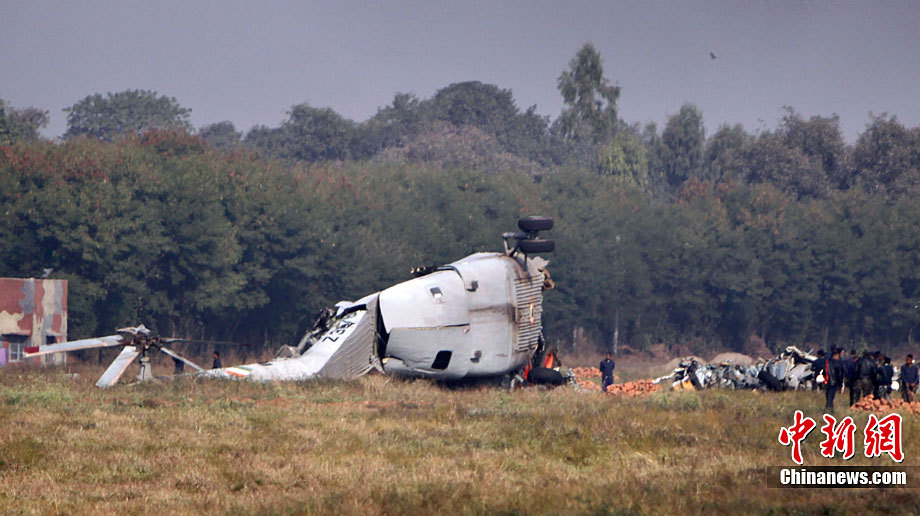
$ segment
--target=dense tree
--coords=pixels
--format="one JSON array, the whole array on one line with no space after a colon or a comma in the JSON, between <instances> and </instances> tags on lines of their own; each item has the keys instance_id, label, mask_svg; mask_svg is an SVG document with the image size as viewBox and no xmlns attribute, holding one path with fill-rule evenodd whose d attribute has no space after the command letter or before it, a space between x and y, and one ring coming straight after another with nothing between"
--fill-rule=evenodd
<instances>
[{"instance_id":1,"label":"dense tree","mask_svg":"<svg viewBox=\"0 0 920 516\"><path fill-rule=\"evenodd\" d=\"M702 177L709 180L718 181L725 179L732 179L739 180L743 177L744 169L744 151L751 138L739 123L733 126L723 125L706 141L703 160L704 163Z\"/></svg>"},{"instance_id":2,"label":"dense tree","mask_svg":"<svg viewBox=\"0 0 920 516\"><path fill-rule=\"evenodd\" d=\"M221 150L229 150L240 146L242 134L236 130L234 124L230 121L224 121L207 125L199 129L198 134L209 144Z\"/></svg>"},{"instance_id":3,"label":"dense tree","mask_svg":"<svg viewBox=\"0 0 920 516\"><path fill-rule=\"evenodd\" d=\"M185 130L192 130L188 119L192 109L182 107L175 98L162 95L150 90L128 90L117 93L108 93L105 97L98 93L86 97L64 111L68 113L68 127L64 138L72 138L82 135L112 142L117 136L128 133L160 128L175 128Z\"/></svg>"},{"instance_id":4,"label":"dense tree","mask_svg":"<svg viewBox=\"0 0 920 516\"><path fill-rule=\"evenodd\" d=\"M791 108L787 107L782 123L778 131L784 136L786 146L798 149L803 154L818 165L830 182L839 189L849 187L850 179L845 161L845 144L839 126L839 117L835 115L828 117L814 116L807 120L803 118Z\"/></svg>"},{"instance_id":5,"label":"dense tree","mask_svg":"<svg viewBox=\"0 0 920 516\"><path fill-rule=\"evenodd\" d=\"M612 137L619 123L616 104L620 94L620 87L609 85L609 80L605 78L600 53L588 42L576 54L570 62L568 70L564 70L558 79L557 85L566 105L557 122L561 133L566 139L588 141L595 144L605 142Z\"/></svg>"},{"instance_id":6,"label":"dense tree","mask_svg":"<svg viewBox=\"0 0 920 516\"><path fill-rule=\"evenodd\" d=\"M803 198L824 197L828 192L828 180L819 161L811 158L798 147L787 145L785 135L781 132L764 132L759 135L745 147L745 168L744 179L751 183L770 183L783 190Z\"/></svg>"},{"instance_id":7,"label":"dense tree","mask_svg":"<svg viewBox=\"0 0 920 516\"><path fill-rule=\"evenodd\" d=\"M705 130L703 124L702 114L699 109L690 104L684 104L678 113L670 117L662 133L662 163L666 180L672 188L676 188L689 178L700 178L703 164L703 151L705 140Z\"/></svg>"},{"instance_id":8,"label":"dense tree","mask_svg":"<svg viewBox=\"0 0 920 516\"><path fill-rule=\"evenodd\" d=\"M35 141L41 138L39 131L48 124L49 118L47 111L34 108L17 109L4 100L0 98L0 144L9 144L17 142L24 142Z\"/></svg>"},{"instance_id":9,"label":"dense tree","mask_svg":"<svg viewBox=\"0 0 920 516\"><path fill-rule=\"evenodd\" d=\"M601 173L615 177L619 184L638 186L644 189L648 186L648 162L647 151L633 130L624 130L618 132L611 142L601 148L598 161Z\"/></svg>"},{"instance_id":10,"label":"dense tree","mask_svg":"<svg viewBox=\"0 0 920 516\"><path fill-rule=\"evenodd\" d=\"M882 115L874 118L865 131L859 137L853 150L853 165L856 171L856 179L860 186L868 192L882 195L893 199L902 196L920 194L920 127L909 129L905 127L894 116Z\"/></svg>"}]
</instances>

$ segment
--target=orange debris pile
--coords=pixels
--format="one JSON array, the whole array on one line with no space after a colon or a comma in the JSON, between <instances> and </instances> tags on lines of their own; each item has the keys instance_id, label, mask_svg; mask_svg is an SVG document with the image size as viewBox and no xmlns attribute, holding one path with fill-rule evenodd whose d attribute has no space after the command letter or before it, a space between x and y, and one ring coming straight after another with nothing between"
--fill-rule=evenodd
<instances>
[{"instance_id":1,"label":"orange debris pile","mask_svg":"<svg viewBox=\"0 0 920 516\"><path fill-rule=\"evenodd\" d=\"M638 380L621 384L615 384L608 387L607 393L609 394L631 396L650 394L661 389L660 385L656 384L650 379L646 379L644 380Z\"/></svg>"},{"instance_id":2,"label":"orange debris pile","mask_svg":"<svg viewBox=\"0 0 920 516\"><path fill-rule=\"evenodd\" d=\"M639 380L620 384L616 383L608 387L607 393L610 394L630 396L648 394L656 391L660 389L659 385L653 383L653 379ZM590 367L577 367L572 369L574 376L575 374L577 384L581 387L588 390L600 391L602 387L590 378L601 378L601 373L598 368ZM616 375L613 378L618 379Z\"/></svg>"},{"instance_id":3,"label":"orange debris pile","mask_svg":"<svg viewBox=\"0 0 920 516\"><path fill-rule=\"evenodd\" d=\"M601 373L599 369L594 367L576 367L572 369L574 375L579 378L601 378Z\"/></svg>"},{"instance_id":4,"label":"orange debris pile","mask_svg":"<svg viewBox=\"0 0 920 516\"><path fill-rule=\"evenodd\" d=\"M920 414L920 401L916 401L908 403L900 399L882 400L876 400L871 396L867 396L857 402L852 408L875 413L885 413L892 412L916 414Z\"/></svg>"}]
</instances>

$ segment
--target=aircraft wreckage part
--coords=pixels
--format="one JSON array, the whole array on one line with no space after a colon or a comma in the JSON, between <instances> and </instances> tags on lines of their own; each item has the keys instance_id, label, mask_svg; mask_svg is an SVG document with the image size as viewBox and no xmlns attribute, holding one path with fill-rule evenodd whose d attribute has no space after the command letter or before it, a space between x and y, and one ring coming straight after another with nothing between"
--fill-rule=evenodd
<instances>
[{"instance_id":1,"label":"aircraft wreckage part","mask_svg":"<svg viewBox=\"0 0 920 516\"><path fill-rule=\"evenodd\" d=\"M466 289L460 276L451 270L443 270L405 282L380 292L379 300L385 328L387 332L391 332L396 328L433 328L437 327L466 325L470 324Z\"/></svg>"},{"instance_id":2,"label":"aircraft wreckage part","mask_svg":"<svg viewBox=\"0 0 920 516\"><path fill-rule=\"evenodd\" d=\"M189 365L193 368L198 371L204 371L204 369L193 362L164 347L158 348L164 353L175 359L179 360Z\"/></svg>"},{"instance_id":3,"label":"aircraft wreckage part","mask_svg":"<svg viewBox=\"0 0 920 516\"><path fill-rule=\"evenodd\" d=\"M116 384L127 369L136 358L140 355L141 351L136 346L125 346L121 352L106 370L96 383L96 387L105 388L110 387Z\"/></svg>"},{"instance_id":4,"label":"aircraft wreckage part","mask_svg":"<svg viewBox=\"0 0 920 516\"><path fill-rule=\"evenodd\" d=\"M520 240L518 243L518 248L526 254L534 254L549 253L553 251L555 247L555 244L553 240L545 239L531 239L527 240Z\"/></svg>"},{"instance_id":5,"label":"aircraft wreckage part","mask_svg":"<svg viewBox=\"0 0 920 516\"><path fill-rule=\"evenodd\" d=\"M549 217L539 216L527 216L519 219L518 224L519 229L526 232L545 231L553 228L553 219Z\"/></svg>"},{"instance_id":6,"label":"aircraft wreckage part","mask_svg":"<svg viewBox=\"0 0 920 516\"><path fill-rule=\"evenodd\" d=\"M105 336L107 337L84 339L56 344L28 347L24 351L24 356L28 357L37 356L61 352L65 352L97 348L117 346L125 343L125 337L119 335Z\"/></svg>"},{"instance_id":7,"label":"aircraft wreckage part","mask_svg":"<svg viewBox=\"0 0 920 516\"><path fill-rule=\"evenodd\" d=\"M280 380L285 381L321 378L350 380L366 373L373 367L371 362L375 340L375 316L376 306L372 303L359 310L352 311L339 318L319 340L299 357L277 359L267 363L253 364L211 370L201 373L206 376L263 381Z\"/></svg>"},{"instance_id":8,"label":"aircraft wreckage part","mask_svg":"<svg viewBox=\"0 0 920 516\"><path fill-rule=\"evenodd\" d=\"M548 262L539 258L519 260L500 253L478 253L443 267L436 272L383 291L380 295L381 316L389 335L385 357L385 370L393 373L451 378L499 375L523 367L537 347L542 326L542 292L544 277L541 271ZM444 368L435 367L438 355L445 358L449 352Z\"/></svg>"},{"instance_id":9,"label":"aircraft wreckage part","mask_svg":"<svg viewBox=\"0 0 920 516\"><path fill-rule=\"evenodd\" d=\"M470 335L471 329L469 325L438 328L406 328L394 329L390 334L387 346L388 359L384 363L384 371L402 375L437 376L449 379L458 379L466 375L473 364L475 356L474 345ZM481 350L479 360L482 355Z\"/></svg>"}]
</instances>

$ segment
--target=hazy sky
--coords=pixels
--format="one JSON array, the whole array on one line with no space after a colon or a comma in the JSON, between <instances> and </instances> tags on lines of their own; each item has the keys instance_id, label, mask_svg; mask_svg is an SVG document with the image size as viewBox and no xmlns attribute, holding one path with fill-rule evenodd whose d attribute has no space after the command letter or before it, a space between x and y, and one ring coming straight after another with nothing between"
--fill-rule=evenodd
<instances>
[{"instance_id":1,"label":"hazy sky","mask_svg":"<svg viewBox=\"0 0 920 516\"><path fill-rule=\"evenodd\" d=\"M454 82L476 80L511 89L521 109L536 104L538 112L555 118L563 107L555 81L582 44L592 42L602 55L606 76L621 86L620 115L629 122L663 122L687 101L702 109L708 136L722 123L741 123L750 131L775 127L786 104L806 116L838 114L848 142L864 129L870 113L890 112L910 127L920 125L920 2L682 1L493 1L472 2L431 0L374 2L240 1L78 1L0 0L0 96L19 108L32 106L50 110L51 122L44 134L57 137L67 129L64 108L91 94L146 88L174 97L191 111L195 127L230 119L242 131L259 124L278 126L291 106L303 102L332 109L359 122L391 102L395 92L411 92L423 98Z\"/></svg>"}]
</instances>

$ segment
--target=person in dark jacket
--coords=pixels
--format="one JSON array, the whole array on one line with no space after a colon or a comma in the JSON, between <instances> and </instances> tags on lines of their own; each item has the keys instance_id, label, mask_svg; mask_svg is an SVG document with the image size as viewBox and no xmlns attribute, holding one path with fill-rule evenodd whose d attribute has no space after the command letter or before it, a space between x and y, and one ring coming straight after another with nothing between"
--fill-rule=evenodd
<instances>
[{"instance_id":1,"label":"person in dark jacket","mask_svg":"<svg viewBox=\"0 0 920 516\"><path fill-rule=\"evenodd\" d=\"M883 399L884 383L885 373L883 369L884 362L882 353L879 351L875 351L873 355L874 357L876 367L875 368L873 380L873 397L877 400Z\"/></svg>"},{"instance_id":2,"label":"person in dark jacket","mask_svg":"<svg viewBox=\"0 0 920 516\"><path fill-rule=\"evenodd\" d=\"M855 400L858 401L864 397L872 394L873 390L873 380L875 376L876 366L872 356L868 351L864 351L860 359L857 361L855 369L856 369L854 387L854 392Z\"/></svg>"},{"instance_id":3,"label":"person in dark jacket","mask_svg":"<svg viewBox=\"0 0 920 516\"><path fill-rule=\"evenodd\" d=\"M881 372L880 374L881 380L879 390L880 399L890 400L891 386L894 374L894 372L890 357L884 356L882 360L883 365L879 368Z\"/></svg>"},{"instance_id":4,"label":"person in dark jacket","mask_svg":"<svg viewBox=\"0 0 920 516\"><path fill-rule=\"evenodd\" d=\"M614 384L614 375L615 363L611 357L611 353L607 352L604 360L601 361L599 367L602 377L602 388L603 392L607 392L607 386Z\"/></svg>"},{"instance_id":5,"label":"person in dark jacket","mask_svg":"<svg viewBox=\"0 0 920 516\"><path fill-rule=\"evenodd\" d=\"M854 398L854 386L856 378L855 376L856 368L855 368L858 358L856 350L852 349L846 358L842 358L842 362L844 366L846 376L845 381L845 386L849 392L850 406L854 405L857 400Z\"/></svg>"},{"instance_id":6,"label":"person in dark jacket","mask_svg":"<svg viewBox=\"0 0 920 516\"><path fill-rule=\"evenodd\" d=\"M184 361L178 358L174 357L172 357L174 362L174 375L178 375L183 374L184 370Z\"/></svg>"},{"instance_id":7,"label":"person in dark jacket","mask_svg":"<svg viewBox=\"0 0 920 516\"><path fill-rule=\"evenodd\" d=\"M907 403L914 401L914 394L917 388L918 382L918 369L914 362L912 354L908 354L905 363L902 367L900 372L901 384L901 391L902 399Z\"/></svg>"},{"instance_id":8,"label":"person in dark jacket","mask_svg":"<svg viewBox=\"0 0 920 516\"><path fill-rule=\"evenodd\" d=\"M840 359L840 354L839 349L834 349L830 359L826 361L824 374L826 378L825 389L826 402L825 409L832 413L834 409L834 398L845 380L845 372L844 367Z\"/></svg>"},{"instance_id":9,"label":"person in dark jacket","mask_svg":"<svg viewBox=\"0 0 920 516\"><path fill-rule=\"evenodd\" d=\"M222 368L222 362L220 357L220 353L218 351L214 351L213 356L212 370L213 369L217 369Z\"/></svg>"},{"instance_id":10,"label":"person in dark jacket","mask_svg":"<svg viewBox=\"0 0 920 516\"><path fill-rule=\"evenodd\" d=\"M817 357L811 364L811 368L813 372L813 376L815 379L812 390L814 390L823 387L826 382L825 367L827 361L825 351L822 349L816 352Z\"/></svg>"}]
</instances>

